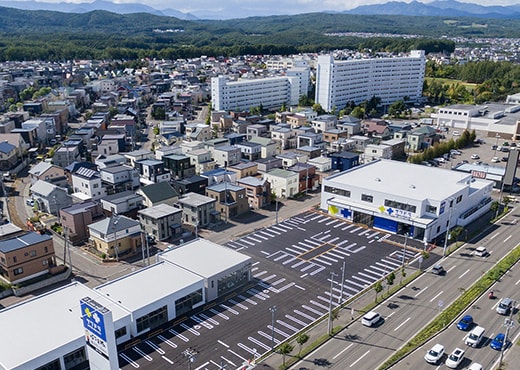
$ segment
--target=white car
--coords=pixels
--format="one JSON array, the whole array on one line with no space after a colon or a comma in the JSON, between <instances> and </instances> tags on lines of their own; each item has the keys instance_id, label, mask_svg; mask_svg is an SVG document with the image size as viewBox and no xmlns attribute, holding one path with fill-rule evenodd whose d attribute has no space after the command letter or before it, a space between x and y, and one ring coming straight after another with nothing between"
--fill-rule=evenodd
<instances>
[{"instance_id":1,"label":"white car","mask_svg":"<svg viewBox=\"0 0 520 370\"><path fill-rule=\"evenodd\" d=\"M475 253L476 256L483 257L487 256L488 253L486 248L481 246L477 248L476 248L474 253Z\"/></svg>"},{"instance_id":2,"label":"white car","mask_svg":"<svg viewBox=\"0 0 520 370\"><path fill-rule=\"evenodd\" d=\"M364 315L361 321L362 325L370 327L376 325L381 319L381 315L378 313L374 311L370 311Z\"/></svg>"},{"instance_id":3,"label":"white car","mask_svg":"<svg viewBox=\"0 0 520 370\"><path fill-rule=\"evenodd\" d=\"M491 160L492 163L496 163L500 162L500 159L497 157L493 157Z\"/></svg>"},{"instance_id":4,"label":"white car","mask_svg":"<svg viewBox=\"0 0 520 370\"><path fill-rule=\"evenodd\" d=\"M480 159L479 155L475 154L472 154L471 157L471 159L476 160Z\"/></svg>"},{"instance_id":5,"label":"white car","mask_svg":"<svg viewBox=\"0 0 520 370\"><path fill-rule=\"evenodd\" d=\"M467 370L481 370L483 369L482 365L481 365L478 363L472 363L470 367L467 368Z\"/></svg>"},{"instance_id":6,"label":"white car","mask_svg":"<svg viewBox=\"0 0 520 370\"><path fill-rule=\"evenodd\" d=\"M446 366L450 368L457 368L463 360L465 352L463 349L457 348L456 348L448 357L445 362Z\"/></svg>"},{"instance_id":7,"label":"white car","mask_svg":"<svg viewBox=\"0 0 520 370\"><path fill-rule=\"evenodd\" d=\"M444 348L445 347L440 344L436 344L425 354L424 358L426 362L433 364L437 364L440 360L444 354Z\"/></svg>"}]
</instances>

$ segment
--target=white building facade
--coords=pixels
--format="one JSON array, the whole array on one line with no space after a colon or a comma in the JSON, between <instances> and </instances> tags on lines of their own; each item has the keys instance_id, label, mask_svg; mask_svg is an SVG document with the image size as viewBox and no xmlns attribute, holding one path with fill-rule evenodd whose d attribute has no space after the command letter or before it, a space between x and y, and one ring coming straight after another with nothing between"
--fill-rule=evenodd
<instances>
[{"instance_id":1,"label":"white building facade","mask_svg":"<svg viewBox=\"0 0 520 370\"><path fill-rule=\"evenodd\" d=\"M300 93L299 88L299 81L297 77L275 77L256 79L247 79L235 81L229 81L227 77L215 77L211 79L211 89L213 109L218 111L243 110L262 105L265 109L276 108L280 108L283 104L290 105L297 105Z\"/></svg>"},{"instance_id":2,"label":"white building facade","mask_svg":"<svg viewBox=\"0 0 520 370\"><path fill-rule=\"evenodd\" d=\"M464 174L445 169L424 166L389 160L377 160L323 179L322 190L321 207L330 214L357 223L396 234L402 234L408 230L409 236L427 243L445 235L447 228L451 229L457 226L464 226L475 220L489 210L492 201L491 194L493 187L493 181L474 178L469 174Z\"/></svg>"},{"instance_id":3,"label":"white building facade","mask_svg":"<svg viewBox=\"0 0 520 370\"><path fill-rule=\"evenodd\" d=\"M410 52L410 56L400 57L391 57L337 61L330 55L322 55L318 56L315 100L328 112L337 109L343 109L348 102L352 101L358 104L366 100L370 100L373 96L381 98L381 104L388 105L407 96L411 102L421 97L425 72L426 60L424 51L415 50Z\"/></svg>"}]
</instances>

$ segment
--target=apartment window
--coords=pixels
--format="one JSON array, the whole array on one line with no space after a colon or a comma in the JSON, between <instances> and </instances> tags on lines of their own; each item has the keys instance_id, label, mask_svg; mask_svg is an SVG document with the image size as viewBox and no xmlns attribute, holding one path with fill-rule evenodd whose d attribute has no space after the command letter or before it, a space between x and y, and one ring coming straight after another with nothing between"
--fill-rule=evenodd
<instances>
[{"instance_id":1,"label":"apartment window","mask_svg":"<svg viewBox=\"0 0 520 370\"><path fill-rule=\"evenodd\" d=\"M126 335L127 333L127 329L125 325L124 327L123 327L119 329L115 330L115 338L117 339L121 337Z\"/></svg>"},{"instance_id":2,"label":"apartment window","mask_svg":"<svg viewBox=\"0 0 520 370\"><path fill-rule=\"evenodd\" d=\"M363 201L372 203L373 201L373 196L371 195L366 194L362 194L361 196L361 200Z\"/></svg>"},{"instance_id":3,"label":"apartment window","mask_svg":"<svg viewBox=\"0 0 520 370\"><path fill-rule=\"evenodd\" d=\"M23 269L24 268L20 267L13 270L14 275L19 275L23 273Z\"/></svg>"},{"instance_id":4,"label":"apartment window","mask_svg":"<svg viewBox=\"0 0 520 370\"><path fill-rule=\"evenodd\" d=\"M13 258L13 262L16 263L17 262L17 258L15 255Z\"/></svg>"},{"instance_id":5,"label":"apartment window","mask_svg":"<svg viewBox=\"0 0 520 370\"><path fill-rule=\"evenodd\" d=\"M42 264L43 266L47 266L48 265L48 261L45 259L46 260L42 260Z\"/></svg>"},{"instance_id":6,"label":"apartment window","mask_svg":"<svg viewBox=\"0 0 520 370\"><path fill-rule=\"evenodd\" d=\"M436 214L437 212L437 207L431 205L427 205L426 208L426 212L429 213Z\"/></svg>"},{"instance_id":7,"label":"apartment window","mask_svg":"<svg viewBox=\"0 0 520 370\"><path fill-rule=\"evenodd\" d=\"M37 256L36 255L36 251L34 250L33 250L30 252L30 256L33 257Z\"/></svg>"}]
</instances>

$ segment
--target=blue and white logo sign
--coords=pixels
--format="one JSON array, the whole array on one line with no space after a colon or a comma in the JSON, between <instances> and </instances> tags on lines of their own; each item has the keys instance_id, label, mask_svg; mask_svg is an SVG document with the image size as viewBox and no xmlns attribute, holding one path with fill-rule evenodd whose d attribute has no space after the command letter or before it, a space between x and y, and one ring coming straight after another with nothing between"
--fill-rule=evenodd
<instances>
[{"instance_id":1,"label":"blue and white logo sign","mask_svg":"<svg viewBox=\"0 0 520 370\"><path fill-rule=\"evenodd\" d=\"M81 314L85 331L87 343L98 351L107 356L108 356L108 349L106 336L104 316L110 311L90 298L87 297L80 300Z\"/></svg>"}]
</instances>

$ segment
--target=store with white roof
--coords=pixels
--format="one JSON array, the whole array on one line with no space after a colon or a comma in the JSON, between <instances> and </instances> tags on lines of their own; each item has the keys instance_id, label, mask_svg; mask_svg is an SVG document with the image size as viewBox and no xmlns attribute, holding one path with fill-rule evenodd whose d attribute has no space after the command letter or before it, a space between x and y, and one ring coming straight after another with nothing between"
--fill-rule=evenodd
<instances>
[{"instance_id":1,"label":"store with white roof","mask_svg":"<svg viewBox=\"0 0 520 370\"><path fill-rule=\"evenodd\" d=\"M492 201L491 196L494 182L483 179L475 178L466 173L390 160L377 160L328 177L323 182L322 187L321 208L330 214L357 223L392 233L403 234L407 232L409 236L427 243L431 241L457 225L465 226L489 210Z\"/></svg>"}]
</instances>

